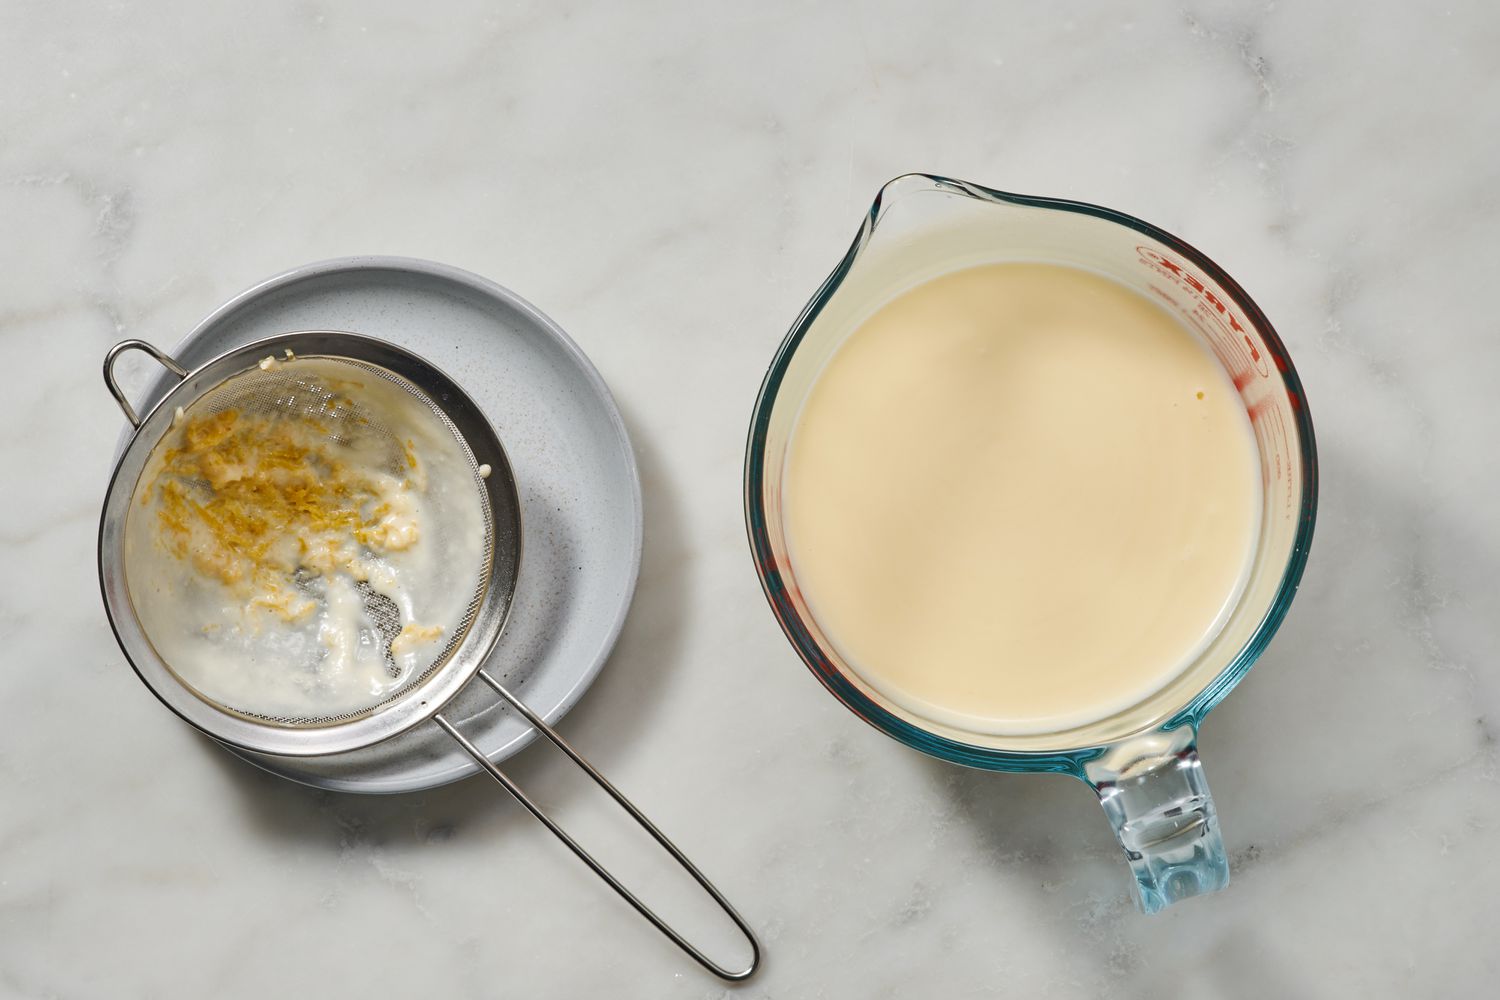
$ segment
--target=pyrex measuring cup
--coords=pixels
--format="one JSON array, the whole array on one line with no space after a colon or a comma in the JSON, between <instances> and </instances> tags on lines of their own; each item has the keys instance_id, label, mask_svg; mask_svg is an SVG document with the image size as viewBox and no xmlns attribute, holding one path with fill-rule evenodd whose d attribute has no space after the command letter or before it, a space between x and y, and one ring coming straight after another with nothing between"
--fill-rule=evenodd
<instances>
[{"instance_id":1,"label":"pyrex measuring cup","mask_svg":"<svg viewBox=\"0 0 1500 1000\"><path fill-rule=\"evenodd\" d=\"M866 722L912 747L952 762L993 770L1062 772L1081 778L1097 793L1132 868L1141 908L1150 913L1179 900L1225 888L1230 871L1195 743L1200 721L1248 671L1278 627L1297 588L1313 531L1317 486L1313 431L1299 379L1279 338L1258 307L1220 267L1176 237L1131 216L1089 204L1008 194L945 178L913 174L894 179L879 192L850 249L799 316L770 367L754 411L747 450L745 484L747 527L757 570L774 613L794 647L826 688ZM1183 672L1142 702L1107 718L1060 732L1022 735L982 735L914 714L883 696L842 659L808 610L789 557L782 516L782 483L787 446L803 402L829 357L861 322L893 297L931 278L963 267L1008 260L1044 261L1086 268L1124 283L1167 307L1201 338L1231 377L1251 422L1261 466L1264 503L1258 541L1247 585L1221 632Z\"/></svg>"}]
</instances>

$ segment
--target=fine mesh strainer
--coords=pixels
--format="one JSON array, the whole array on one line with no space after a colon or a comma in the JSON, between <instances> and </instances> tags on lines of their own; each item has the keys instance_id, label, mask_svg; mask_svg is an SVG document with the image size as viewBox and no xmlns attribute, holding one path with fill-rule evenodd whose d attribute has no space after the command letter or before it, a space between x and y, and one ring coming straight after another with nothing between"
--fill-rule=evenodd
<instances>
[{"instance_id":1,"label":"fine mesh strainer","mask_svg":"<svg viewBox=\"0 0 1500 1000\"><path fill-rule=\"evenodd\" d=\"M422 359L383 341L345 332L313 331L284 334L235 349L190 372L149 343L130 339L114 346L104 359L105 382L134 428L109 484L99 531L99 566L105 606L118 642L141 679L172 711L212 738L246 751L291 756L336 754L375 744L431 720L636 910L702 966L726 981L746 980L759 966L759 944L743 918L685 855L550 726L482 667L503 630L517 579L521 547L520 506L511 464L486 417L457 385ZM348 642L315 642L290 626L271 643L254 638L242 646L216 640L215 625L186 631L172 626L197 619L193 582L171 581L162 567L176 565L151 534L161 483L170 480L182 502L216 525L230 516L237 480L230 440L199 439L205 462L183 471L184 434L174 428L204 426L217 414L236 427L293 427L310 445L278 475L301 476L316 489L333 478L328 466L346 456L393 481L420 467L424 524L436 526L412 546L441 584L398 593L391 576L372 571L342 598L333 591L336 574L297 567L279 600L305 608L298 621L349 621ZM715 963L657 915L586 851L442 714L444 706L476 677L588 774L713 898L750 943L751 962L738 972ZM144 416L137 415L114 379L115 360L130 349L147 353L181 380ZM260 535L275 544L309 547L298 510L266 506L251 515L286 519ZM395 655L411 616L443 622L440 638ZM336 690L328 679L350 676L351 664L366 671L360 684ZM215 550L231 562L245 556L246 546L238 539ZM319 667L337 648L347 658L330 671ZM241 579L237 562L220 579Z\"/></svg>"}]
</instances>

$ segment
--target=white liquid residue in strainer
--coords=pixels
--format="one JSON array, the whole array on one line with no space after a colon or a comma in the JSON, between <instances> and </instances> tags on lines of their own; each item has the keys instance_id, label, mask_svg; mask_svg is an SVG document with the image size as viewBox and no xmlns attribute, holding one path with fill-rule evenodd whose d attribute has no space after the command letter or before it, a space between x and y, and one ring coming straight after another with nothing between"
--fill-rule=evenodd
<instances>
[{"instance_id":1,"label":"white liquid residue in strainer","mask_svg":"<svg viewBox=\"0 0 1500 1000\"><path fill-rule=\"evenodd\" d=\"M294 725L322 725L373 709L404 691L443 662L463 637L481 597L492 542L483 488L465 446L421 394L384 371L329 357L274 360L228 379L193 402L154 449L132 497L125 535L125 573L142 626L161 656L196 694L237 713Z\"/></svg>"}]
</instances>

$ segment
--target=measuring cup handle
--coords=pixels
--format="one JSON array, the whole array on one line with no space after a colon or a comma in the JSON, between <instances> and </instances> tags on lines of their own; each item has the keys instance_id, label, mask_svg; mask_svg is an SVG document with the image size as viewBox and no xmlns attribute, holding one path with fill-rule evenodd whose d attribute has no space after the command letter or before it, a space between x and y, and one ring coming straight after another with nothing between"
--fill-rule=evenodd
<instances>
[{"instance_id":1,"label":"measuring cup handle","mask_svg":"<svg viewBox=\"0 0 1500 1000\"><path fill-rule=\"evenodd\" d=\"M114 345L106 354L103 365L104 380L111 393L133 427L139 427L141 422L136 412L115 379L114 366L120 355L129 350L138 350L146 353L181 379L186 378L189 373L171 357L147 342L136 339L129 339Z\"/></svg>"},{"instance_id":2,"label":"measuring cup handle","mask_svg":"<svg viewBox=\"0 0 1500 1000\"><path fill-rule=\"evenodd\" d=\"M1229 885L1228 863L1212 799L1198 755L1193 728L1186 726L1170 733L1158 733L1112 747L1101 757L1085 765L1086 779L1097 794L1135 876L1138 903L1144 912L1153 913L1184 899L1221 890Z\"/></svg>"}]
</instances>

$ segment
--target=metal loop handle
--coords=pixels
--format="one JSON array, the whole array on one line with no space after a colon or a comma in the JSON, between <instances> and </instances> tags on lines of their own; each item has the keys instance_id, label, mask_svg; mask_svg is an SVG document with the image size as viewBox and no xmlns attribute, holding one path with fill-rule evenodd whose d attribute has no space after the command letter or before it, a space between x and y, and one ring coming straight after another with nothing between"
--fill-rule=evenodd
<instances>
[{"instance_id":1,"label":"metal loop handle","mask_svg":"<svg viewBox=\"0 0 1500 1000\"><path fill-rule=\"evenodd\" d=\"M116 381L114 374L114 365L119 356L129 350L138 350L148 354L159 363L181 379L185 379L189 373L171 357L147 342L137 339L129 339L114 345L106 354L103 365L104 379L108 388L133 427L139 428L141 422L137 414Z\"/></svg>"},{"instance_id":2,"label":"metal loop handle","mask_svg":"<svg viewBox=\"0 0 1500 1000\"><path fill-rule=\"evenodd\" d=\"M752 960L744 970L735 972L718 965L661 918L606 869L549 816L510 778L490 761L441 714L434 716L435 721L492 777L611 888L676 945L712 974L726 981L736 982L746 980L757 970L760 960L760 946L752 930L724 896L672 841L667 838L644 814L549 725L481 668L477 675L554 745L564 753L636 821L712 898L731 919L750 944Z\"/></svg>"}]
</instances>

